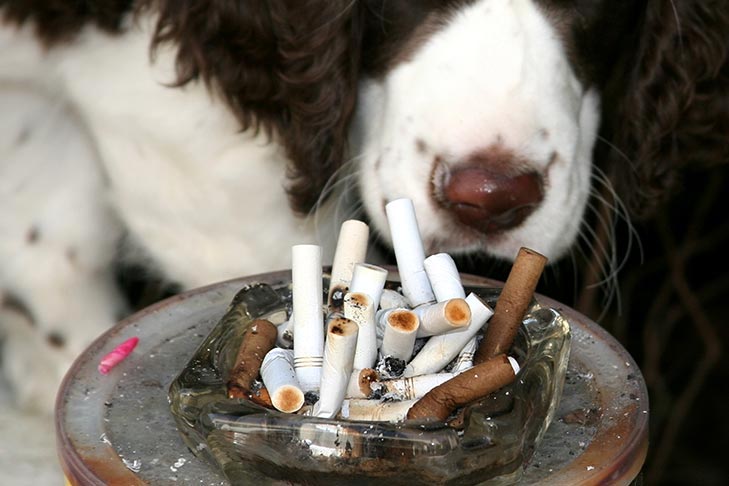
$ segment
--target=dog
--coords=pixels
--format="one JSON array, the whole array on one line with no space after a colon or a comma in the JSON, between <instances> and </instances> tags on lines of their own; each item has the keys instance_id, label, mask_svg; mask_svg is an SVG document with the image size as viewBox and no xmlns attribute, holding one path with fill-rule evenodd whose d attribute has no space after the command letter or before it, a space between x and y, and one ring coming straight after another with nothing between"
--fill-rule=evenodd
<instances>
[{"instance_id":1,"label":"dog","mask_svg":"<svg viewBox=\"0 0 729 486\"><path fill-rule=\"evenodd\" d=\"M367 220L379 241L390 241L384 204L405 196L414 202L426 252L482 253L508 261L525 245L555 261L569 253L578 240L591 236L590 215L603 197L632 216L646 213L675 189L680 166L727 161L729 8L720 1L492 0L397 1L101 0L94 2L0 0L0 287L7 303L1 315L3 369L22 407L51 408L57 382L73 358L95 337L116 322L128 309L114 277L115 260L136 261L186 288L289 266L291 244L318 241L330 259L339 222L353 213Z\"/></svg>"}]
</instances>

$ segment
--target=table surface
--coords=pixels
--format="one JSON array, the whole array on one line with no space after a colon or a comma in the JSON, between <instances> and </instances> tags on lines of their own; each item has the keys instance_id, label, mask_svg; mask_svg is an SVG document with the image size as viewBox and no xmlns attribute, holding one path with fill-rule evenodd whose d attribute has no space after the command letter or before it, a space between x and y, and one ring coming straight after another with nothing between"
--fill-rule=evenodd
<instances>
[{"instance_id":1,"label":"table surface","mask_svg":"<svg viewBox=\"0 0 729 486\"><path fill-rule=\"evenodd\" d=\"M96 340L76 361L69 371L59 391L56 414L57 442L62 468L72 484L183 484L228 485L225 478L190 452L180 438L169 409L167 391L170 384L223 314L233 295L245 285L254 282L277 283L290 279L290 271L281 271L228 281L177 295L143 310L124 320ZM526 468L520 484L629 484L638 474L646 456L648 430L648 396L640 370L624 348L602 328L581 314L542 295L536 295L539 303L558 309L570 323L572 335L571 351L563 396L554 419ZM100 375L96 369L100 358L132 335L140 338L138 346L130 356L107 375ZM502 283L469 275L464 277L464 283L501 287Z\"/></svg>"}]
</instances>

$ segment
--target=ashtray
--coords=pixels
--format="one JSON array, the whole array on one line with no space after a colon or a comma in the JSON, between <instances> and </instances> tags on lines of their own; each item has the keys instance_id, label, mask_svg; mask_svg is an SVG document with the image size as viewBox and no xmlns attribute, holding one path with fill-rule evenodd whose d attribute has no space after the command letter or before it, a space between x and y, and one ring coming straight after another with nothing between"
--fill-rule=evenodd
<instances>
[{"instance_id":1,"label":"ashtray","mask_svg":"<svg viewBox=\"0 0 729 486\"><path fill-rule=\"evenodd\" d=\"M245 331L254 319L265 318L281 323L290 314L292 292L290 279L279 284L253 283L247 285L236 294L223 317L205 338L169 388L170 407L181 437L194 454L220 470L234 484L301 484L314 485L369 484L383 479L391 485L436 484L510 484L517 482L553 417L561 395L570 351L570 329L568 321L556 310L533 300L525 316L510 354L521 365L515 381L489 396L464 407L462 427L455 428L445 423L402 421L397 423L326 419L274 411L242 398L228 399L226 382ZM493 307L499 297L500 289L481 286L466 285L466 293L473 292ZM387 281L387 288L397 289L400 284L396 277ZM325 274L324 291L328 290L328 278Z\"/></svg>"}]
</instances>

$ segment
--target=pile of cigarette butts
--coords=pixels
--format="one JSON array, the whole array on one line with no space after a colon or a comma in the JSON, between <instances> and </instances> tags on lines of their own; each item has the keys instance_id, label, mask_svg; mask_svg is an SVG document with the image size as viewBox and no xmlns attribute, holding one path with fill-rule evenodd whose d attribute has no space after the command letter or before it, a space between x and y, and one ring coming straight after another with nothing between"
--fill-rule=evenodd
<instances>
[{"instance_id":1,"label":"pile of cigarette butts","mask_svg":"<svg viewBox=\"0 0 729 486\"><path fill-rule=\"evenodd\" d=\"M547 258L532 250L521 248L493 311L476 293L466 295L456 266L449 254L439 253L426 258L412 202L408 198L390 201L385 207L401 283L401 292L385 288L388 270L364 262L369 234L367 224L353 219L342 223L333 262L326 306L324 302L321 250L317 245L292 246L292 317L277 326L259 318L248 326L227 384L228 397L245 399L282 412L347 420L398 422L404 420L445 421L465 405L486 396L513 381L520 368L514 357L507 356L532 298ZM485 333L480 332L488 320Z\"/></svg>"}]
</instances>

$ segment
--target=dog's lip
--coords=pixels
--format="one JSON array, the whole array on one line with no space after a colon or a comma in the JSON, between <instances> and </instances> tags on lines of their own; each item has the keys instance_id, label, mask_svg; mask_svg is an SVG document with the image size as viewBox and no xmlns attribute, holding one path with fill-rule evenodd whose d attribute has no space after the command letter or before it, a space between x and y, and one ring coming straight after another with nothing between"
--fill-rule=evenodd
<instances>
[{"instance_id":1,"label":"dog's lip","mask_svg":"<svg viewBox=\"0 0 729 486\"><path fill-rule=\"evenodd\" d=\"M448 236L444 236L423 235L423 242L427 254L432 254L440 252L447 252L456 254L474 251L485 251L485 249L503 242L506 238L508 231L498 231L487 233L482 233L455 220L449 219L447 224L443 224L439 234Z\"/></svg>"}]
</instances>

